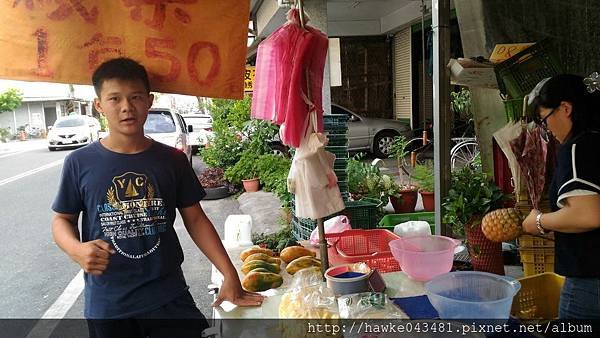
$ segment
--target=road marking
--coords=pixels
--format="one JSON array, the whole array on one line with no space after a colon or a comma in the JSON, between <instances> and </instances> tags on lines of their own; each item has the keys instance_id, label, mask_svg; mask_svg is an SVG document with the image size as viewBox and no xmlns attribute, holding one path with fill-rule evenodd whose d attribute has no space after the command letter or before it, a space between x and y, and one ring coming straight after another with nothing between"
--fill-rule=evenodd
<instances>
[{"instance_id":1,"label":"road marking","mask_svg":"<svg viewBox=\"0 0 600 338\"><path fill-rule=\"evenodd\" d=\"M4 185L25 177L35 174L39 172L59 165L63 163L64 159L61 159L42 166L22 173L2 180L0 180L0 186Z\"/></svg>"},{"instance_id":2,"label":"road marking","mask_svg":"<svg viewBox=\"0 0 600 338\"><path fill-rule=\"evenodd\" d=\"M44 314L32 329L27 336L27 338L49 337L59 323L59 320L63 318L77 300L84 288L83 270L80 270L68 285L63 292Z\"/></svg>"},{"instance_id":3,"label":"road marking","mask_svg":"<svg viewBox=\"0 0 600 338\"><path fill-rule=\"evenodd\" d=\"M5 154L1 155L0 158L10 157L11 156L20 154L34 150L36 149L30 149L28 150L24 150L12 152Z\"/></svg>"}]
</instances>

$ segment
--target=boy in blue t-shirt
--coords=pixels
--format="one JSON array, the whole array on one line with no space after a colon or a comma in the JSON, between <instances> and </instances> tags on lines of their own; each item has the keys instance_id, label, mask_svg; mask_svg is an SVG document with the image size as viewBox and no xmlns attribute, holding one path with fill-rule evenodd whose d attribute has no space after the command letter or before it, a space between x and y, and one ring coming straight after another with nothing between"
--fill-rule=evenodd
<instances>
[{"instance_id":1,"label":"boy in blue t-shirt","mask_svg":"<svg viewBox=\"0 0 600 338\"><path fill-rule=\"evenodd\" d=\"M214 307L226 300L241 306L259 306L262 302L263 296L243 291L236 271L229 258L214 227L198 203L206 195L183 152L145 137L143 127L153 100L145 67L130 59L119 58L105 62L94 72L92 80L97 96L94 107L106 117L110 131L109 136L73 152L65 159L60 186L52 208L56 213L52 221L52 231L56 244L83 268L85 275L85 312L91 337L141 337L162 335L171 336L197 336L208 324L194 302L182 272L183 252L173 225L178 208L188 232L197 246L225 277ZM82 212L81 235L78 229L78 219Z\"/></svg>"}]
</instances>

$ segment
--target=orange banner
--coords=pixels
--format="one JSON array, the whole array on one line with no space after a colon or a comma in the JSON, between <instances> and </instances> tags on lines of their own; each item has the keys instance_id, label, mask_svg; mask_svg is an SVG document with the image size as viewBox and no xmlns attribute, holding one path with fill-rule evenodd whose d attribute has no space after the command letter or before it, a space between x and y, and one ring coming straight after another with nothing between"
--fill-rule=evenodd
<instances>
[{"instance_id":1,"label":"orange banner","mask_svg":"<svg viewBox=\"0 0 600 338\"><path fill-rule=\"evenodd\" d=\"M150 73L153 91L223 98L242 98L244 90L244 77L249 11L249 1L239 0L77 0L0 0L0 78L78 84L91 84L91 72L105 60L120 56L130 57L142 63Z\"/></svg>"}]
</instances>

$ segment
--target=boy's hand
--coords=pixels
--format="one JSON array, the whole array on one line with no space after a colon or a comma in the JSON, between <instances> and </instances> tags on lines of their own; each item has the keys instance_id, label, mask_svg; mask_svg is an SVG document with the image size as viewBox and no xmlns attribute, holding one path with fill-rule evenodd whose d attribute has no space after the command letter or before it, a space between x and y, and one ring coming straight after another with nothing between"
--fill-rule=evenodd
<instances>
[{"instance_id":1,"label":"boy's hand","mask_svg":"<svg viewBox=\"0 0 600 338\"><path fill-rule=\"evenodd\" d=\"M86 273L94 275L101 275L106 269L109 263L110 256L115 253L114 249L105 241L99 239L86 242L80 244L77 251L71 256L82 268Z\"/></svg>"},{"instance_id":2,"label":"boy's hand","mask_svg":"<svg viewBox=\"0 0 600 338\"><path fill-rule=\"evenodd\" d=\"M214 307L218 306L225 300L239 306L260 306L264 300L264 296L257 293L249 292L242 289L239 279L235 278L226 279L223 282L217 298L213 304Z\"/></svg>"}]
</instances>

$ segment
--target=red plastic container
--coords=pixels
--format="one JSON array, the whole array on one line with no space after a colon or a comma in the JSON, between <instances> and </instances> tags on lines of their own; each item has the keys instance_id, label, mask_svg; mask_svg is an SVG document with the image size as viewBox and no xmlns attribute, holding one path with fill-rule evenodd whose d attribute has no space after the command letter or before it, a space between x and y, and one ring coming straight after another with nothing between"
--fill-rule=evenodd
<instances>
[{"instance_id":1,"label":"red plastic container","mask_svg":"<svg viewBox=\"0 0 600 338\"><path fill-rule=\"evenodd\" d=\"M331 244L328 249L329 261L332 266L349 263L364 262L372 269L383 273L401 270L400 265L393 256L388 242L401 238L390 231L383 229L373 229L369 230L357 229L353 229L338 233L325 234L325 236Z\"/></svg>"}]
</instances>

